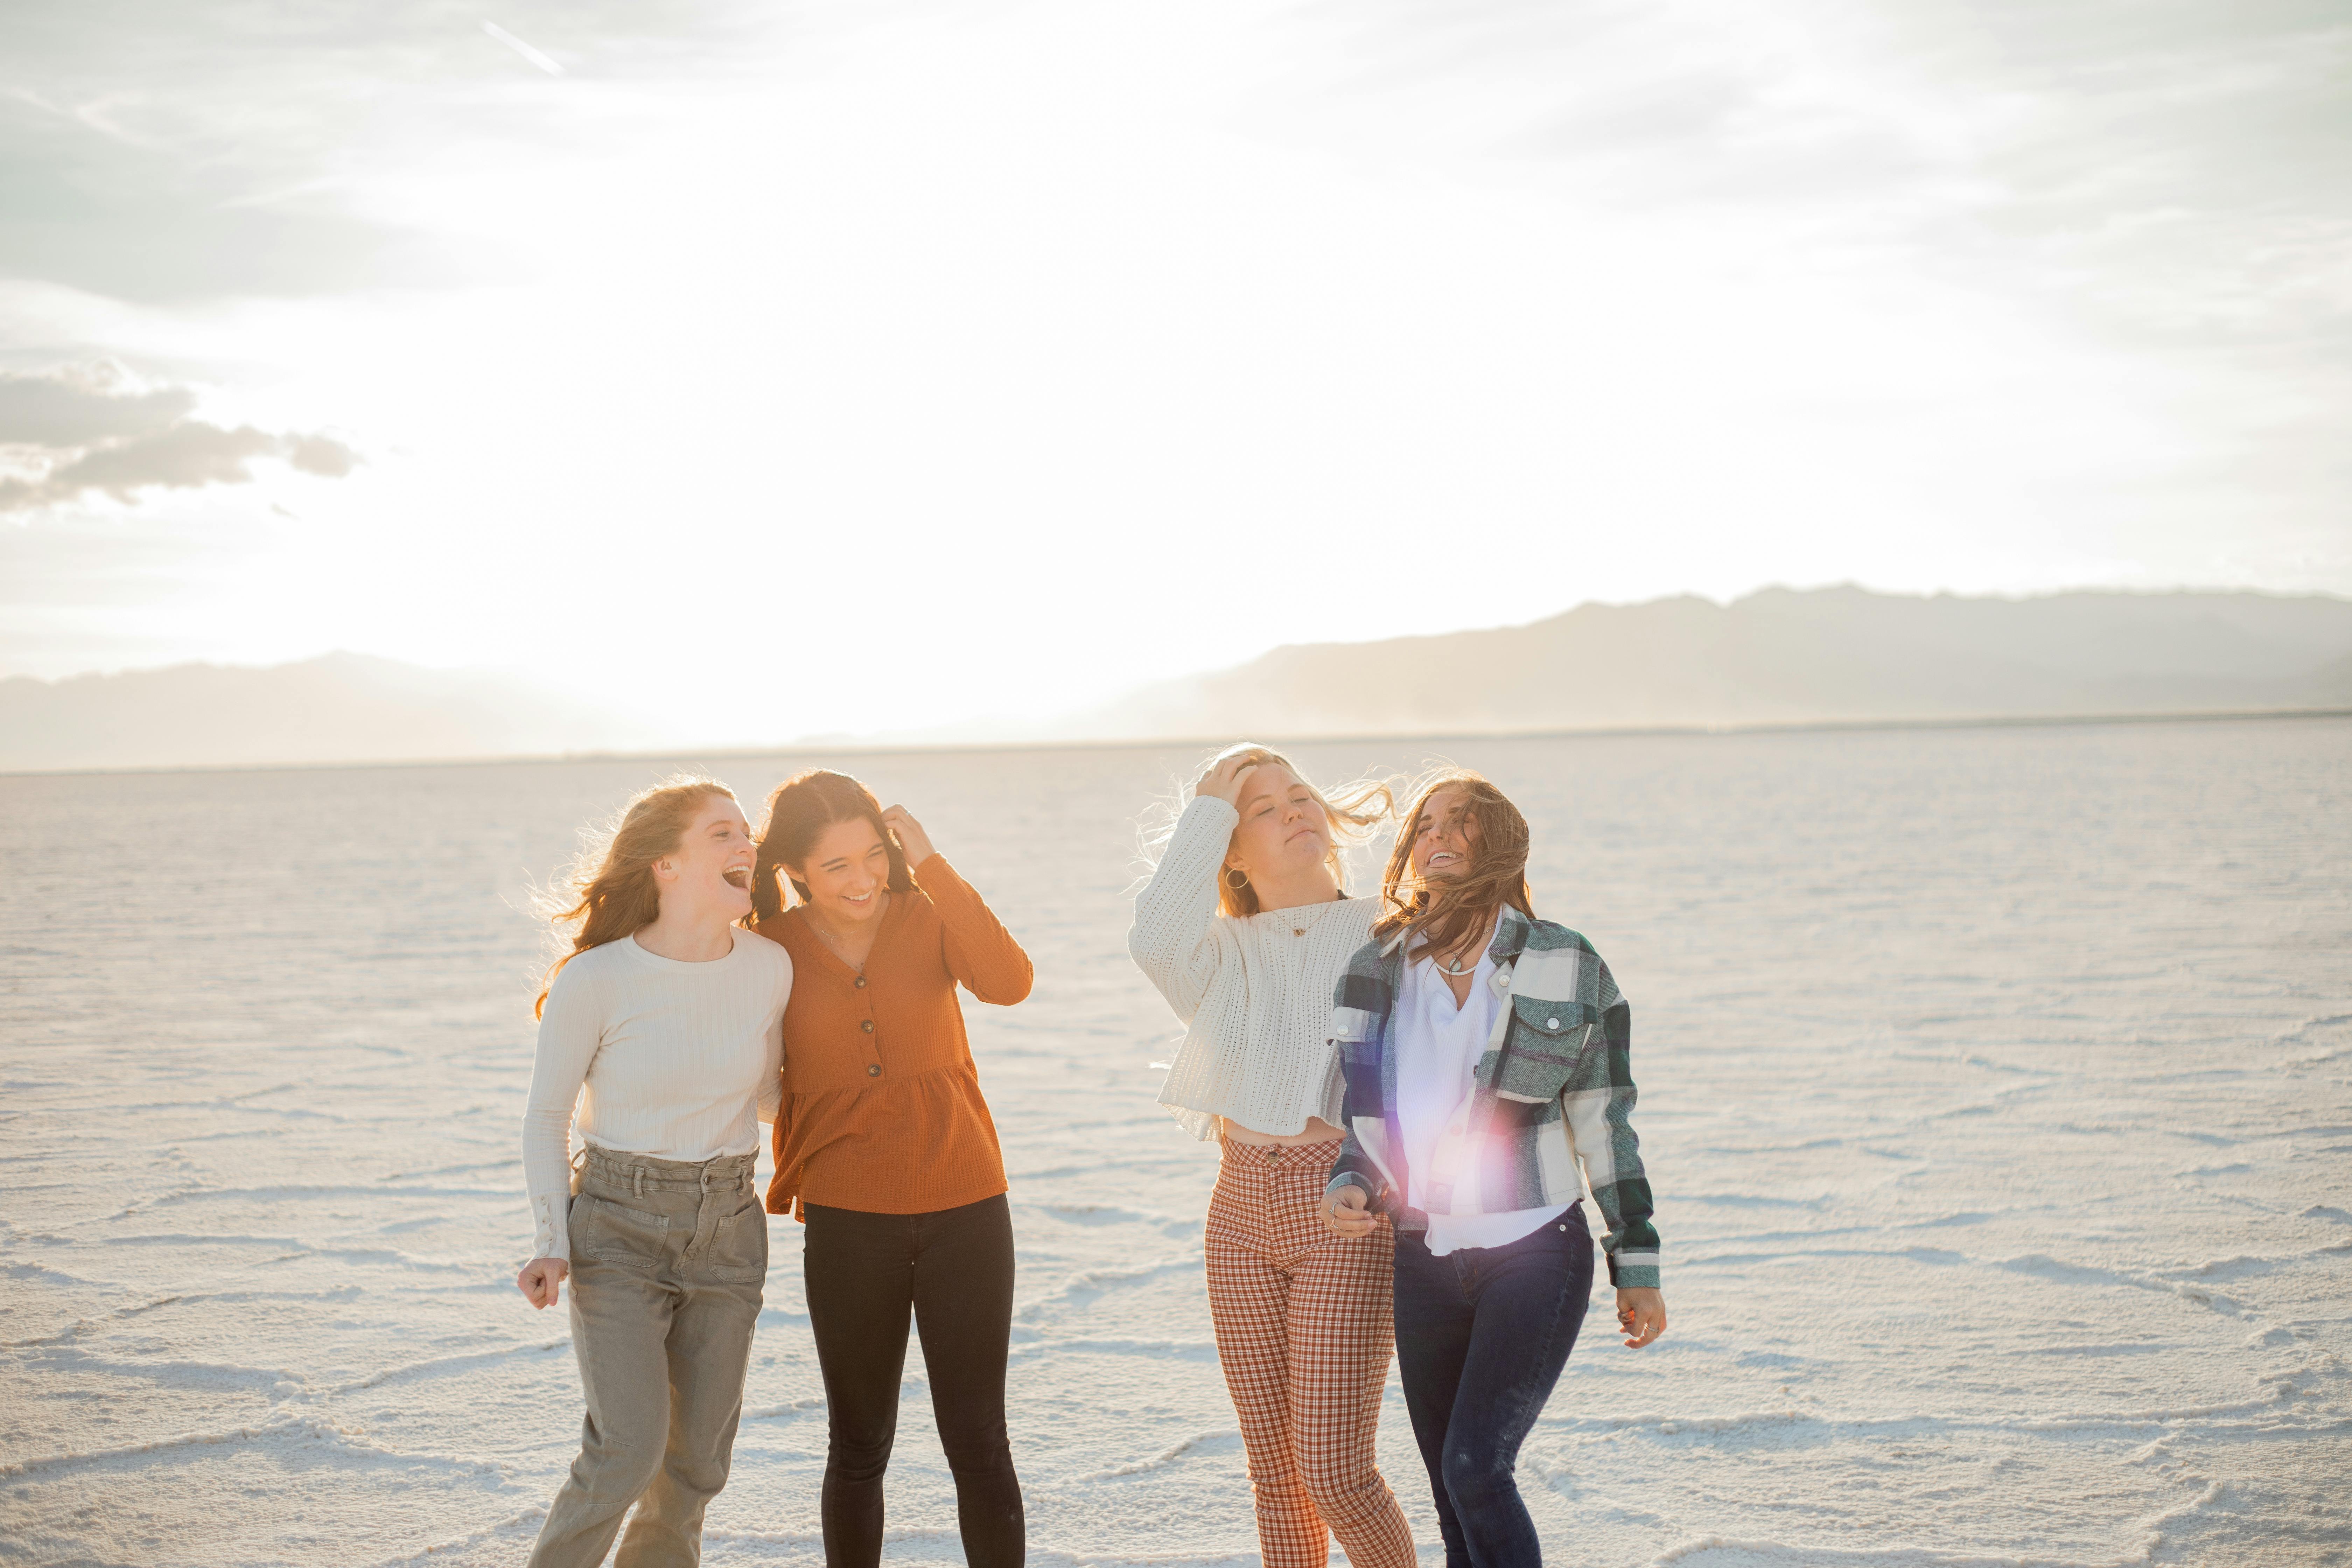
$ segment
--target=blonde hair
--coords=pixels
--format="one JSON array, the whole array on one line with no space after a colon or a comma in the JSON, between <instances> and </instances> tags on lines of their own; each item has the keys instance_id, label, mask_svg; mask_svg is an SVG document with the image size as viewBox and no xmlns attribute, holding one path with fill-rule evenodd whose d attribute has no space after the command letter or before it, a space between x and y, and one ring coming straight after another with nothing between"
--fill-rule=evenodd
<instances>
[{"instance_id":1,"label":"blonde hair","mask_svg":"<svg viewBox=\"0 0 2352 1568\"><path fill-rule=\"evenodd\" d=\"M1331 847L1325 859L1336 883L1344 893L1346 883L1345 846L1364 840L1392 814L1395 805L1391 780L1367 777L1327 792L1318 788L1286 755L1257 742L1242 742L1223 749L1201 768L1187 792L1186 799L1197 798L1201 784L1229 760L1244 759L1253 766L1279 765L1295 776L1322 809L1330 830ZM1260 899L1245 875L1221 865L1217 877L1219 910L1226 916L1247 916L1260 912Z\"/></svg>"},{"instance_id":2,"label":"blonde hair","mask_svg":"<svg viewBox=\"0 0 2352 1568\"><path fill-rule=\"evenodd\" d=\"M559 954L546 973L532 1012L541 1017L556 974L578 953L630 935L658 918L658 887L652 865L678 847L704 802L719 795L733 800L733 792L716 779L698 775L676 775L633 796L613 820L585 835L583 848L566 879L543 900L544 913L558 926L573 925L570 949Z\"/></svg>"},{"instance_id":3,"label":"blonde hair","mask_svg":"<svg viewBox=\"0 0 2352 1568\"><path fill-rule=\"evenodd\" d=\"M1532 900L1525 875L1530 836L1525 817L1496 786L1474 771L1447 765L1427 774L1414 785L1412 805L1400 819L1399 832L1382 877L1382 910L1372 930L1376 942L1401 933L1420 938L1434 954L1449 955L1494 918L1500 905L1507 904L1533 919ZM1423 882L1412 877L1411 856L1422 813L1433 794L1450 787L1465 795L1464 817L1469 848L1469 867L1463 876Z\"/></svg>"}]
</instances>

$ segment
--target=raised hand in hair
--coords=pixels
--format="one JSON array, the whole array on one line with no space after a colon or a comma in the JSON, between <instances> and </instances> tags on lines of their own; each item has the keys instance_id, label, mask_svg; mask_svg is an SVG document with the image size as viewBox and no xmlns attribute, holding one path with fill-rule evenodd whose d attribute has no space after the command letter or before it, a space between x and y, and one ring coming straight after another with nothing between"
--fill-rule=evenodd
<instances>
[{"instance_id":1,"label":"raised hand in hair","mask_svg":"<svg viewBox=\"0 0 2352 1568\"><path fill-rule=\"evenodd\" d=\"M881 820L884 826L897 840L910 870L937 852L924 829L902 805L894 804L884 810Z\"/></svg>"},{"instance_id":2,"label":"raised hand in hair","mask_svg":"<svg viewBox=\"0 0 2352 1568\"><path fill-rule=\"evenodd\" d=\"M1223 801L1230 805L1237 805L1242 783L1244 777L1261 764L1258 759L1244 753L1222 760L1197 786L1196 796L1211 796Z\"/></svg>"}]
</instances>

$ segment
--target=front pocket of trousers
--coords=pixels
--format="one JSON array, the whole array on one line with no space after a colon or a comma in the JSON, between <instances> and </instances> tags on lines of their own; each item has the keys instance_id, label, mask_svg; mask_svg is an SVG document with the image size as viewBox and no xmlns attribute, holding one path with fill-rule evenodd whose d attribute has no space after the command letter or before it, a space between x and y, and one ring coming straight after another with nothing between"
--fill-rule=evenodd
<instances>
[{"instance_id":1,"label":"front pocket of trousers","mask_svg":"<svg viewBox=\"0 0 2352 1568\"><path fill-rule=\"evenodd\" d=\"M769 1258L769 1236L765 1205L755 1198L738 1212L720 1220L715 1229L709 1249L709 1275L722 1283L763 1283Z\"/></svg>"},{"instance_id":2,"label":"front pocket of trousers","mask_svg":"<svg viewBox=\"0 0 2352 1568\"><path fill-rule=\"evenodd\" d=\"M665 1247L670 1222L668 1216L629 1208L584 1192L574 1199L572 1220L576 1250L583 1257L604 1262L652 1261Z\"/></svg>"}]
</instances>

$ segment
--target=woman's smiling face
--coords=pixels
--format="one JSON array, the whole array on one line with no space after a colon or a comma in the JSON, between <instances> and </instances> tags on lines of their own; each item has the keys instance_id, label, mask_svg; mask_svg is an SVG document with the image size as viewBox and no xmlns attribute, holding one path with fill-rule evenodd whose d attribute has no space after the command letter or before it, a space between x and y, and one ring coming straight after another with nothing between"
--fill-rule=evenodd
<instances>
[{"instance_id":1,"label":"woman's smiling face","mask_svg":"<svg viewBox=\"0 0 2352 1568\"><path fill-rule=\"evenodd\" d=\"M820 925L839 932L877 917L882 911L891 870L888 848L881 834L870 821L861 816L831 824L817 837L803 866L784 868L793 879L809 889L811 910Z\"/></svg>"},{"instance_id":2,"label":"woman's smiling face","mask_svg":"<svg viewBox=\"0 0 2352 1568\"><path fill-rule=\"evenodd\" d=\"M699 908L724 911L730 921L751 910L751 886L757 849L740 807L730 795L716 794L707 797L676 847L662 858L660 865L668 868L667 887Z\"/></svg>"},{"instance_id":3,"label":"woman's smiling face","mask_svg":"<svg viewBox=\"0 0 2352 1568\"><path fill-rule=\"evenodd\" d=\"M1413 836L1409 864L1415 881L1423 883L1457 878L1468 870L1476 830L1475 819L1467 812L1468 800L1465 792L1450 784L1433 791L1423 802L1412 829Z\"/></svg>"}]
</instances>

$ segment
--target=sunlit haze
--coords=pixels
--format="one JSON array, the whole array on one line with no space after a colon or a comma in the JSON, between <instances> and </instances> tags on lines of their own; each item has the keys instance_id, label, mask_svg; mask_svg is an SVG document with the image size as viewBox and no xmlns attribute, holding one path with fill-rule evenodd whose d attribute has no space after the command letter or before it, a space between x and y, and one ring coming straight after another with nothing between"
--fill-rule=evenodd
<instances>
[{"instance_id":1,"label":"sunlit haze","mask_svg":"<svg viewBox=\"0 0 2352 1568\"><path fill-rule=\"evenodd\" d=\"M2352 593L2344 410L2352 203L2346 80L2352 26L2332 6L1694 0L1653 5L868 4L414 8L58 5L13 16L0 69L0 370L85 398L169 393L243 455L143 485L68 477L86 437L1 426L0 674L291 659L341 647L426 664L513 668L662 715L713 743L1045 714L1290 643L1510 624L1597 600L1847 581L1906 591L2196 584Z\"/></svg>"}]
</instances>

